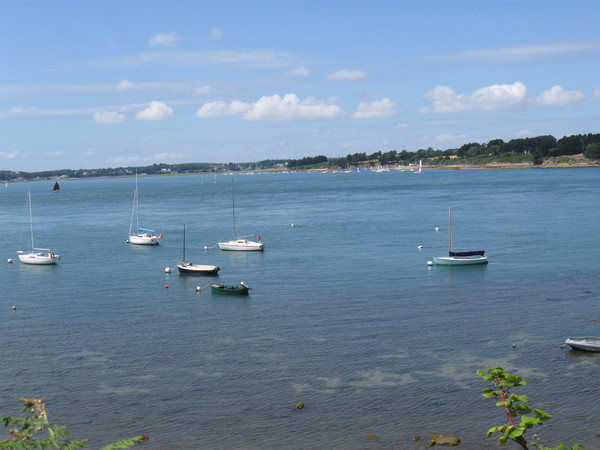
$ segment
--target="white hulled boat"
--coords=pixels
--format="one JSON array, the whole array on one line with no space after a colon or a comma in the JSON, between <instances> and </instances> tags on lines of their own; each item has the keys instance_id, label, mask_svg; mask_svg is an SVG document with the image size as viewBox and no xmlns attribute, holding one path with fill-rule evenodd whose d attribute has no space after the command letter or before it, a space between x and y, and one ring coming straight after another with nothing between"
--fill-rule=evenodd
<instances>
[{"instance_id":1,"label":"white hulled boat","mask_svg":"<svg viewBox=\"0 0 600 450\"><path fill-rule=\"evenodd\" d=\"M265 247L263 243L245 239L249 236L236 237L236 232L235 200L235 192L232 178L232 204L233 226L233 239L225 242L218 242L218 245L221 250L230 251L263 251ZM261 237L256 237L259 242Z\"/></svg>"},{"instance_id":2,"label":"white hulled boat","mask_svg":"<svg viewBox=\"0 0 600 450\"><path fill-rule=\"evenodd\" d=\"M23 251L17 251L18 256L21 263L33 265L50 265L55 264L60 260L60 255L54 253L49 249L36 248L34 244L33 224L32 217L32 210L31 193L29 190L28 194L29 216L30 228L31 250L28 254Z\"/></svg>"},{"instance_id":3,"label":"white hulled boat","mask_svg":"<svg viewBox=\"0 0 600 450\"><path fill-rule=\"evenodd\" d=\"M448 233L448 241L449 239L448 251L449 255L447 256L434 257L433 259L436 265L464 265L483 264L487 264L488 262L485 250L481 250L464 252L456 252L452 251L452 222L451 209L449 206L448 213L448 224L449 228Z\"/></svg>"},{"instance_id":4,"label":"white hulled boat","mask_svg":"<svg viewBox=\"0 0 600 450\"><path fill-rule=\"evenodd\" d=\"M136 184L135 188L131 219L130 223L128 243L139 245L158 245L163 235L157 235L153 230L145 228L139 226L139 194L137 176L136 172ZM133 226L135 221L135 227Z\"/></svg>"}]
</instances>

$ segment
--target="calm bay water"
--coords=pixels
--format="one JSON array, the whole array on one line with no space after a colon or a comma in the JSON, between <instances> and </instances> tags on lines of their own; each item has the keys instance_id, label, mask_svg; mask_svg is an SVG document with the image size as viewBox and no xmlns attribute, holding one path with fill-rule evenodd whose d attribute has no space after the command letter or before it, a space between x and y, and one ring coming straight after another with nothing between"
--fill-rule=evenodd
<instances>
[{"instance_id":1,"label":"calm bay water","mask_svg":"<svg viewBox=\"0 0 600 450\"><path fill-rule=\"evenodd\" d=\"M126 245L135 182L132 178L62 181L60 193L51 192L52 182L20 183L0 188L1 256L17 260L0 267L1 364L0 369L0 415L19 415L17 396L40 396L47 401L51 418L94 447L145 432L150 436L149 448L423 448L410 437L435 433L459 435L465 448L494 448L497 439L486 437L486 429L505 420L493 401L480 398L485 384L474 371L500 365L527 378L531 405L555 415L539 432L547 445L582 443L590 448L600 448L595 415L600 356L559 348L570 335L600 335L598 252L600 248L600 169L444 171L369 173L310 173L235 175L238 234L259 234L266 246L265 253L233 253L202 249L232 236L230 176L172 176L139 178L141 223L165 235L158 248ZM188 260L221 266L218 281L236 283L243 280L254 288L248 298L213 296L205 286L212 278L163 273L181 258L183 223L186 227ZM452 205L455 250L488 249L490 264L478 267L428 267L427 261L447 250L447 208ZM27 194L32 191L36 246L48 246L63 256L59 267L35 267L18 264L15 251L29 249ZM294 409L297 402L305 402L304 410Z\"/></svg>"}]
</instances>

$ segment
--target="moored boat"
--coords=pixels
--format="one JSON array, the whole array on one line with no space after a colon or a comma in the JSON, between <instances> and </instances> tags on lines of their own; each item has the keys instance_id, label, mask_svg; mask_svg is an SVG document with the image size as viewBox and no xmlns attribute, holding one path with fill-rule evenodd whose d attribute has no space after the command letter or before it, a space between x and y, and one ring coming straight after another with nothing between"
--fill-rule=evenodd
<instances>
[{"instance_id":1,"label":"moored boat","mask_svg":"<svg viewBox=\"0 0 600 450\"><path fill-rule=\"evenodd\" d=\"M36 248L34 245L33 222L32 217L32 213L31 190L28 194L29 214L31 249L29 253L22 251L17 251L18 257L21 263L33 265L52 265L57 263L60 259L60 255L54 253L49 249Z\"/></svg>"},{"instance_id":2,"label":"moored boat","mask_svg":"<svg viewBox=\"0 0 600 450\"><path fill-rule=\"evenodd\" d=\"M219 266L211 265L203 265L186 262L186 229L184 224L183 235L183 253L182 260L178 262L177 266L179 273L183 274L200 275L216 275L220 269Z\"/></svg>"},{"instance_id":3,"label":"moored boat","mask_svg":"<svg viewBox=\"0 0 600 450\"><path fill-rule=\"evenodd\" d=\"M240 285L216 284L210 284L211 292L216 294L227 295L247 295L251 289L246 283L240 281Z\"/></svg>"},{"instance_id":4,"label":"moored boat","mask_svg":"<svg viewBox=\"0 0 600 450\"><path fill-rule=\"evenodd\" d=\"M235 192L233 180L231 180L232 194L232 207L233 229L233 240L222 242L218 242L218 245L221 250L230 251L264 251L264 244L260 242L252 241L245 238L250 236L245 236L237 237L236 232L235 198ZM260 241L259 235L256 240Z\"/></svg>"},{"instance_id":5,"label":"moored boat","mask_svg":"<svg viewBox=\"0 0 600 450\"><path fill-rule=\"evenodd\" d=\"M449 207L448 212L448 256L433 257L433 260L436 265L463 265L486 264L489 262L485 250L470 251L464 252L456 252L452 251L452 222L451 207Z\"/></svg>"},{"instance_id":6,"label":"moored boat","mask_svg":"<svg viewBox=\"0 0 600 450\"><path fill-rule=\"evenodd\" d=\"M600 337L571 337L565 340L565 344L569 345L573 349L588 351L593 352L600 352Z\"/></svg>"},{"instance_id":7,"label":"moored boat","mask_svg":"<svg viewBox=\"0 0 600 450\"><path fill-rule=\"evenodd\" d=\"M158 245L163 235L158 235L151 229L144 228L139 226L139 195L137 177L137 172L136 175L136 184L134 193L134 197L128 238L127 243L139 245ZM135 221L136 225L134 228L134 222Z\"/></svg>"}]
</instances>

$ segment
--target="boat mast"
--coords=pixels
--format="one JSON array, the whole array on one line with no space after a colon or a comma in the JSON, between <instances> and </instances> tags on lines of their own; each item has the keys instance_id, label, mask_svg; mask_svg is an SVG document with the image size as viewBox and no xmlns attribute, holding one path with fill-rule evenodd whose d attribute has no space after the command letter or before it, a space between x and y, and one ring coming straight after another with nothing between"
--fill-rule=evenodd
<instances>
[{"instance_id":1,"label":"boat mast","mask_svg":"<svg viewBox=\"0 0 600 450\"><path fill-rule=\"evenodd\" d=\"M452 225L451 210L451 206L449 206L448 215L448 227L449 225L448 240L449 252L453 251L452 250Z\"/></svg>"},{"instance_id":2,"label":"boat mast","mask_svg":"<svg viewBox=\"0 0 600 450\"><path fill-rule=\"evenodd\" d=\"M32 214L32 207L31 196L31 192L29 189L28 194L29 214L30 229L31 245L31 251L33 254L34 250L34 239L33 235Z\"/></svg>"},{"instance_id":3,"label":"boat mast","mask_svg":"<svg viewBox=\"0 0 600 450\"><path fill-rule=\"evenodd\" d=\"M234 184L233 177L231 181L232 187L232 206L233 226L233 240L235 240L237 235L236 231L236 227L235 208L235 203L234 188Z\"/></svg>"},{"instance_id":4,"label":"boat mast","mask_svg":"<svg viewBox=\"0 0 600 450\"><path fill-rule=\"evenodd\" d=\"M184 223L183 230L183 253L182 262L185 262L185 256L186 238L186 230L185 225Z\"/></svg>"}]
</instances>

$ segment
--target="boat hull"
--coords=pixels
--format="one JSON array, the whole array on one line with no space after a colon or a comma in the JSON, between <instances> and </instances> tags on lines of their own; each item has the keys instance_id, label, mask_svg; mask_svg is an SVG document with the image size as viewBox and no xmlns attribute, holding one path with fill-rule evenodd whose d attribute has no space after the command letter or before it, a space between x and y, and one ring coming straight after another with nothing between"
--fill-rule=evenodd
<instances>
[{"instance_id":1,"label":"boat hull","mask_svg":"<svg viewBox=\"0 0 600 450\"><path fill-rule=\"evenodd\" d=\"M488 262L487 256L467 257L433 257L435 265L468 265L483 264L487 264Z\"/></svg>"},{"instance_id":2,"label":"boat hull","mask_svg":"<svg viewBox=\"0 0 600 450\"><path fill-rule=\"evenodd\" d=\"M571 337L566 340L565 344L569 345L573 349L594 352L600 352L600 337Z\"/></svg>"},{"instance_id":3,"label":"boat hull","mask_svg":"<svg viewBox=\"0 0 600 450\"><path fill-rule=\"evenodd\" d=\"M176 265L180 274L198 275L216 275L220 269L220 267L211 265L201 265L190 263L181 262Z\"/></svg>"},{"instance_id":4,"label":"boat hull","mask_svg":"<svg viewBox=\"0 0 600 450\"><path fill-rule=\"evenodd\" d=\"M128 243L136 245L159 245L161 237L153 234L144 234L142 235L129 235Z\"/></svg>"},{"instance_id":5,"label":"boat hull","mask_svg":"<svg viewBox=\"0 0 600 450\"><path fill-rule=\"evenodd\" d=\"M239 296L248 295L250 288L246 286L242 285L234 285L210 284L211 292L215 294L224 295L234 295Z\"/></svg>"},{"instance_id":6,"label":"boat hull","mask_svg":"<svg viewBox=\"0 0 600 450\"><path fill-rule=\"evenodd\" d=\"M225 242L219 242L218 245L221 250L228 251L264 251L264 244L258 242L242 239Z\"/></svg>"},{"instance_id":7,"label":"boat hull","mask_svg":"<svg viewBox=\"0 0 600 450\"><path fill-rule=\"evenodd\" d=\"M53 253L37 253L33 253L24 253L18 254L19 259L21 263L25 264L34 265L53 265L58 263L60 256Z\"/></svg>"}]
</instances>

